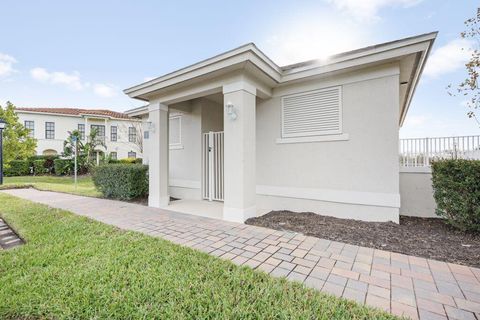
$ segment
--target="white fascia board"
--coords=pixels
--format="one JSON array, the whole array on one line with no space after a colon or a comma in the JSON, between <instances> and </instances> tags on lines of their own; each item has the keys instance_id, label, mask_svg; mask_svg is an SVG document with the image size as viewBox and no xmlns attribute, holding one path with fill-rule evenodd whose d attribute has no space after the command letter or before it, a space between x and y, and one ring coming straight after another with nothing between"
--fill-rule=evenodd
<instances>
[{"instance_id":1,"label":"white fascia board","mask_svg":"<svg viewBox=\"0 0 480 320\"><path fill-rule=\"evenodd\" d=\"M144 106L139 107L125 111L124 113L127 115L132 117L141 115L148 114L148 105L144 105Z\"/></svg>"},{"instance_id":2,"label":"white fascia board","mask_svg":"<svg viewBox=\"0 0 480 320\"><path fill-rule=\"evenodd\" d=\"M63 117L69 117L80 118L83 116L77 115L65 114L48 112L44 112L30 111L20 110L16 109L15 112L16 113L34 114L41 115L47 115Z\"/></svg>"},{"instance_id":3,"label":"white fascia board","mask_svg":"<svg viewBox=\"0 0 480 320\"><path fill-rule=\"evenodd\" d=\"M220 70L227 67L247 61L251 61L273 78L279 81L281 69L275 64L253 44L248 44L243 46L187 67L130 88L125 89L124 92L131 97L134 97L178 83L187 80L206 74Z\"/></svg>"},{"instance_id":4,"label":"white fascia board","mask_svg":"<svg viewBox=\"0 0 480 320\"><path fill-rule=\"evenodd\" d=\"M428 47L421 54L420 60L417 66L412 80L407 92L407 98L405 99L405 103L401 110L399 127L402 126L409 108L411 101L416 90L417 85L425 67L427 60L432 49L435 37L428 42Z\"/></svg>"},{"instance_id":5,"label":"white fascia board","mask_svg":"<svg viewBox=\"0 0 480 320\"><path fill-rule=\"evenodd\" d=\"M287 82L318 75L340 71L345 69L349 69L361 66L367 65L399 58L410 54L424 51L428 49L427 43L419 43L403 47L396 48L390 50L362 56L357 58L349 59L322 66L319 66L299 72L289 74L282 77L282 84Z\"/></svg>"},{"instance_id":6,"label":"white fascia board","mask_svg":"<svg viewBox=\"0 0 480 320\"><path fill-rule=\"evenodd\" d=\"M282 68L287 68L289 69L282 71L285 76L290 74L297 73L311 69L313 69L324 66L340 63L345 61L352 60L400 48L409 46L420 43L433 41L436 38L437 32L434 32L426 34L389 42L355 50L335 55L325 60L320 60L309 63L298 63L299 66L290 68L287 66Z\"/></svg>"}]
</instances>

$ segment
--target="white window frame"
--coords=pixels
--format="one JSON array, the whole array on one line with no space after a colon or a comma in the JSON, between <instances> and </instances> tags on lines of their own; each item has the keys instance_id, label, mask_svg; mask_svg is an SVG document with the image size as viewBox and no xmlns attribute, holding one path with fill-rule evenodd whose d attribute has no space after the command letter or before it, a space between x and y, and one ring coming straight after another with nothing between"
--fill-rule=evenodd
<instances>
[{"instance_id":1,"label":"white window frame","mask_svg":"<svg viewBox=\"0 0 480 320\"><path fill-rule=\"evenodd\" d=\"M331 87L325 88L308 91L287 95L281 97L281 140L285 140L295 138L297 138L295 142L302 142L298 139L317 136L318 137L322 137L332 135L342 135L343 131L343 103L342 86L333 86ZM304 132L301 133L285 134L284 129L284 103L285 99L298 96L302 96L306 94L316 93L320 92L329 91L333 89L339 89L339 130L320 131ZM325 141L327 140L321 139L320 141ZM344 140L342 139L333 139L336 140ZM307 140L312 140L311 138Z\"/></svg>"},{"instance_id":2,"label":"white window frame","mask_svg":"<svg viewBox=\"0 0 480 320\"><path fill-rule=\"evenodd\" d=\"M176 149L183 149L182 138L182 114L174 114L169 117L169 121L171 121L173 119L178 119L179 125L178 123L179 131L179 142L177 143L170 143L169 141L169 149L175 150ZM169 126L170 128L170 124L169 122Z\"/></svg>"},{"instance_id":3,"label":"white window frame","mask_svg":"<svg viewBox=\"0 0 480 320\"><path fill-rule=\"evenodd\" d=\"M25 120L24 123L24 127L29 130L29 135L30 137L35 138L35 121L31 120ZM30 124L32 124L33 128L28 128L27 125L27 121Z\"/></svg>"}]
</instances>

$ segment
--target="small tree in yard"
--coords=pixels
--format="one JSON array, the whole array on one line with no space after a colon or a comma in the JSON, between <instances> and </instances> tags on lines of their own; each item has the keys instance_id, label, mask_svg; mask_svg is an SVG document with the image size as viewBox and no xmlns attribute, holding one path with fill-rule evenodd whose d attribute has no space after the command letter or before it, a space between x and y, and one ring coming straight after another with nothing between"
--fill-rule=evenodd
<instances>
[{"instance_id":1,"label":"small tree in yard","mask_svg":"<svg viewBox=\"0 0 480 320\"><path fill-rule=\"evenodd\" d=\"M468 98L467 105L471 110L467 113L468 117L474 119L480 126L480 122L476 115L476 111L480 106L480 87L479 82L480 60L480 51L478 47L476 48L461 48L464 50L471 52L470 59L465 65L467 73L466 79L459 83L453 93L451 90L452 85L448 85L448 94L455 96L463 96ZM475 17L469 19L465 21L466 30L460 34L462 39L473 40L468 42L472 47L474 43L479 44L480 42L480 8L478 8Z\"/></svg>"},{"instance_id":2,"label":"small tree in yard","mask_svg":"<svg viewBox=\"0 0 480 320\"><path fill-rule=\"evenodd\" d=\"M30 131L21 124L17 115L15 112L15 106L8 101L4 109L0 104L0 118L6 121L7 125L3 132L3 155L5 164L7 164L13 160L25 160L30 157L35 155L36 141L37 140L29 136Z\"/></svg>"},{"instance_id":3,"label":"small tree in yard","mask_svg":"<svg viewBox=\"0 0 480 320\"><path fill-rule=\"evenodd\" d=\"M122 124L119 129L120 129L120 134L126 136L125 143L132 144L136 147L136 151L142 154L143 154L144 131L143 128L142 122L138 121L132 121L127 124ZM133 128L134 132L135 133L133 137L130 137L130 131L129 133L130 128Z\"/></svg>"},{"instance_id":4,"label":"small tree in yard","mask_svg":"<svg viewBox=\"0 0 480 320\"><path fill-rule=\"evenodd\" d=\"M62 155L63 157L73 159L75 152L75 138L76 140L76 147L77 161L78 169L79 173L87 173L94 163L92 159L96 148L100 146L105 146L104 142L98 139L98 131L94 129L90 133L85 144L81 140L81 133L77 130L75 130L67 133L70 134L64 142L64 149ZM65 168L65 172L73 172L73 163L67 163L66 165L70 168Z\"/></svg>"}]
</instances>

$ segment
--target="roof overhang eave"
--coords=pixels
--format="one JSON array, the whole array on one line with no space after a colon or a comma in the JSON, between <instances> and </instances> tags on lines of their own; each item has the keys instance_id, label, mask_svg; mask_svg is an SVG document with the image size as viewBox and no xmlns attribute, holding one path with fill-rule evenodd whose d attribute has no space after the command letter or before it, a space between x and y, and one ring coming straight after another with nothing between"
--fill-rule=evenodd
<instances>
[{"instance_id":1,"label":"roof overhang eave","mask_svg":"<svg viewBox=\"0 0 480 320\"><path fill-rule=\"evenodd\" d=\"M249 44L222 54L157 78L123 90L129 97L147 101L149 100L144 96L149 92L157 91L185 81L197 78L217 72L221 73L224 70L232 69L235 65L243 65L247 62L252 63L262 71L269 77L276 82L281 81L281 69L253 44Z\"/></svg>"}]
</instances>

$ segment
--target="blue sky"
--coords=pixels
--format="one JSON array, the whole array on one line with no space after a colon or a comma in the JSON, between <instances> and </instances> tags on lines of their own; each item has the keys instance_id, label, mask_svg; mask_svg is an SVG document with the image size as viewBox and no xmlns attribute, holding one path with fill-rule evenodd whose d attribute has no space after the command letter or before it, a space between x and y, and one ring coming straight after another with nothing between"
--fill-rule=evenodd
<instances>
[{"instance_id":1,"label":"blue sky","mask_svg":"<svg viewBox=\"0 0 480 320\"><path fill-rule=\"evenodd\" d=\"M459 39L459 33L464 29L463 21L475 14L478 1L458 0L336 0L297 1L176 1L168 3L157 1L0 1L0 103L10 100L18 106L105 108L122 111L143 104L124 96L122 89L252 41L279 65L325 56L334 53L432 31L440 31L427 69L418 88L405 123L400 133L402 137L438 136L480 134L479 126L465 115L467 110L462 99L450 97L445 88L448 84L460 82L465 73L463 66L467 55L458 48L466 44Z\"/></svg>"}]
</instances>

